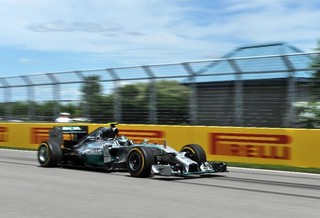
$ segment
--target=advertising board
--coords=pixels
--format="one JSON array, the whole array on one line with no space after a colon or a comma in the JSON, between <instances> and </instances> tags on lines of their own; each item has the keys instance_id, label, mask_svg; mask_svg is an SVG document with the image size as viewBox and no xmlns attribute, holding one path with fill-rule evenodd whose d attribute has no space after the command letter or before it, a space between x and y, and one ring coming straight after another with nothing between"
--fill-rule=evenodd
<instances>
[{"instance_id":1,"label":"advertising board","mask_svg":"<svg viewBox=\"0 0 320 218\"><path fill-rule=\"evenodd\" d=\"M118 124L119 131L119 135L124 135L138 143L146 139L153 143L163 144L164 140L170 146L179 151L185 144L199 144L206 150L208 161L218 161L248 163L264 164L283 165L305 167L315 167L320 168L320 130L300 129L272 128L251 128L229 127L195 126L144 125L134 125ZM48 139L49 129L57 125L62 126L65 124L47 123L0 123L0 146L8 148L29 149L37 149L40 143ZM107 126L103 124L72 124L68 123L68 126L73 125L88 125L89 132L101 126Z\"/></svg>"}]
</instances>

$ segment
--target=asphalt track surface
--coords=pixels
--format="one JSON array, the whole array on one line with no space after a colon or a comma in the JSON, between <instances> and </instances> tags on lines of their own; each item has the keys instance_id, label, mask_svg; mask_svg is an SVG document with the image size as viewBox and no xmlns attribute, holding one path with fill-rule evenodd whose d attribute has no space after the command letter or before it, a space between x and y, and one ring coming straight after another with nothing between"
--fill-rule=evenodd
<instances>
[{"instance_id":1,"label":"asphalt track surface","mask_svg":"<svg viewBox=\"0 0 320 218\"><path fill-rule=\"evenodd\" d=\"M0 149L0 218L41 218L45 217L56 218L72 217L83 218L108 217L112 218L121 217L141 218L148 217L156 218L161 217L195 217L200 218L227 217L247 218L252 217L257 218L261 217L320 218L320 175L234 168L230 168L228 173L217 174L209 176L192 178L168 177L156 176L142 179L130 177L128 172L103 172L63 168L39 168L35 151L21 151Z\"/></svg>"}]
</instances>

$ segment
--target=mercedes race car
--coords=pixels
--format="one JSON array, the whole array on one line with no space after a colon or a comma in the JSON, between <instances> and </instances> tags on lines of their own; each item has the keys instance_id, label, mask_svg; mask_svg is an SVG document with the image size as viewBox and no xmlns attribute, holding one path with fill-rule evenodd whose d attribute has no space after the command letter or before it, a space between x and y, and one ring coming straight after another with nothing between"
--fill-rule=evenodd
<instances>
[{"instance_id":1,"label":"mercedes race car","mask_svg":"<svg viewBox=\"0 0 320 218\"><path fill-rule=\"evenodd\" d=\"M208 163L206 157L206 153L200 145L194 144L190 144L183 146L179 153L165 143L161 144L150 143L147 139L140 143L136 143L124 136L119 136L119 131L115 123L111 123L109 127L101 127L88 134L88 126L58 126L50 129L48 141L41 143L38 149L37 156L40 166L47 167L64 166L97 168L109 171L128 171L134 177L148 177L155 174L167 176L173 175L178 176L189 176L195 174L203 174L221 172L227 172L227 164L220 162Z\"/></svg>"}]
</instances>

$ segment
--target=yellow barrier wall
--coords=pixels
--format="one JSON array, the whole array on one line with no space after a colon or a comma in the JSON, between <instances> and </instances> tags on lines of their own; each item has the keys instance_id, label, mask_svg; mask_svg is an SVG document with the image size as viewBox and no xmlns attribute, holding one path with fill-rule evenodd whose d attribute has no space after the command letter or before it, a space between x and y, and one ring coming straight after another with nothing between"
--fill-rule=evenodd
<instances>
[{"instance_id":1,"label":"yellow barrier wall","mask_svg":"<svg viewBox=\"0 0 320 218\"><path fill-rule=\"evenodd\" d=\"M184 145L193 143L202 145L206 152L208 160L212 161L239 162L247 163L268 164L320 168L320 130L272 128L209 127L205 126L175 126L153 125L128 125L120 124L118 127L120 131L120 135L125 135L138 142L146 138L153 142L162 143L165 139L168 145L178 150ZM36 149L41 142L47 139L49 129L57 125L88 125L90 132L103 124L82 124L30 123L0 123L0 146L5 147L12 147L26 149Z\"/></svg>"}]
</instances>

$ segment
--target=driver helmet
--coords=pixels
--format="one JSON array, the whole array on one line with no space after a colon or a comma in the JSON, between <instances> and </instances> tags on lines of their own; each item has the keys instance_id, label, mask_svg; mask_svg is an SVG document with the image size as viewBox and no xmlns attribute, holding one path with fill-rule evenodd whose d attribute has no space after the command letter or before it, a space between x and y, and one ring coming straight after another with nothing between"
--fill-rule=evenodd
<instances>
[{"instance_id":1,"label":"driver helmet","mask_svg":"<svg viewBox=\"0 0 320 218\"><path fill-rule=\"evenodd\" d=\"M118 137L118 141L120 145L124 146L128 146L130 143L129 144L129 139L125 136L121 135L123 136Z\"/></svg>"},{"instance_id":2,"label":"driver helmet","mask_svg":"<svg viewBox=\"0 0 320 218\"><path fill-rule=\"evenodd\" d=\"M102 136L104 139L108 139L110 138L114 139L117 135L118 133L118 129L116 128L103 128L102 132Z\"/></svg>"}]
</instances>

